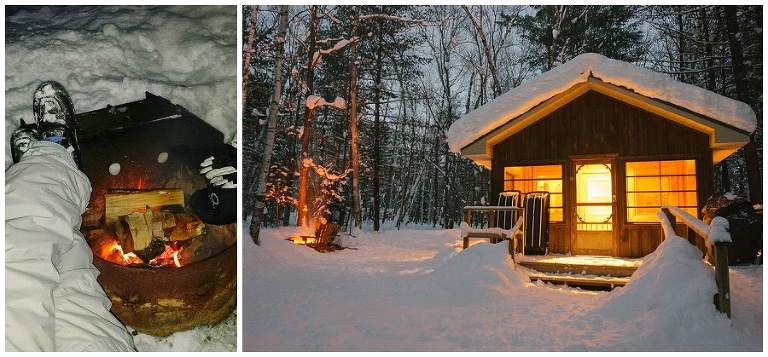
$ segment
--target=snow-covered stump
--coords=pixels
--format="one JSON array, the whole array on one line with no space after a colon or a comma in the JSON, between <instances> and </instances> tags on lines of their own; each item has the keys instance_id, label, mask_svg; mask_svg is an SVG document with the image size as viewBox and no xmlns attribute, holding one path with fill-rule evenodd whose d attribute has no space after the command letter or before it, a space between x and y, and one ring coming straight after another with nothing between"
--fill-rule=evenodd
<instances>
[{"instance_id":1,"label":"snow-covered stump","mask_svg":"<svg viewBox=\"0 0 768 357\"><path fill-rule=\"evenodd\" d=\"M677 236L674 230L677 216L688 226L688 239L691 244L696 245L696 239L704 239L708 250L706 258L708 262L714 266L715 276L718 292L714 297L714 303L718 311L726 313L729 318L731 317L729 277L728 248L732 245L730 234L728 230L728 221L722 217L715 217L709 225L699 220L677 207L663 207L658 217L662 224L665 239Z\"/></svg>"}]
</instances>

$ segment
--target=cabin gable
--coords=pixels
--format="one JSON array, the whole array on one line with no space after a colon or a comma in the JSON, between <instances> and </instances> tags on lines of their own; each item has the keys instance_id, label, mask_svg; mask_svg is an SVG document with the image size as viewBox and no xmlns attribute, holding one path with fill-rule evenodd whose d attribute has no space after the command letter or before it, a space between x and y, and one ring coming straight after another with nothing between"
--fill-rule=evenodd
<instances>
[{"instance_id":1,"label":"cabin gable","mask_svg":"<svg viewBox=\"0 0 768 357\"><path fill-rule=\"evenodd\" d=\"M492 146L492 165L535 160L556 160L575 155L617 154L622 157L634 156L683 155L700 155L709 151L709 136L705 134L595 91L589 91L550 114Z\"/></svg>"},{"instance_id":2,"label":"cabin gable","mask_svg":"<svg viewBox=\"0 0 768 357\"><path fill-rule=\"evenodd\" d=\"M486 133L460 150L462 155L488 168L492 168L493 147L518 132L534 124L587 93L599 93L625 103L633 107L654 114L656 118L662 118L706 135L708 139L708 145L705 150L711 155L714 163L718 163L748 142L750 133L722 122L695 113L670 103L642 96L627 89L603 82L591 76L585 82L579 83L559 94L535 106L525 113L517 117L508 119L505 123ZM651 122L643 125L654 126Z\"/></svg>"},{"instance_id":3,"label":"cabin gable","mask_svg":"<svg viewBox=\"0 0 768 357\"><path fill-rule=\"evenodd\" d=\"M576 201L575 178L579 165L592 162L609 163L613 172L613 200L612 235L603 247L610 255L626 257L641 257L653 251L663 239L659 224L630 222L627 216L627 189L625 168L626 162L665 160L695 160L696 202L703 203L712 191L712 157L710 153L710 135L599 92L589 90L560 107L492 146L491 192L497 193L510 188L505 186L505 168L530 165L562 165L562 187L559 208L561 218L550 223L550 252L565 254L584 254L576 244L576 222L581 218L576 215Z\"/></svg>"}]
</instances>

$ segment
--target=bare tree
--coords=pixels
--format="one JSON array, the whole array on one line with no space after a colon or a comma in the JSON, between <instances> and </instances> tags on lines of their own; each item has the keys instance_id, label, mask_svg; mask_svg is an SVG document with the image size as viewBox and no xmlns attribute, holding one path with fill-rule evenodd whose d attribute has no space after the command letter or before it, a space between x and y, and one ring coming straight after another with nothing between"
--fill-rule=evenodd
<instances>
[{"instance_id":1,"label":"bare tree","mask_svg":"<svg viewBox=\"0 0 768 357\"><path fill-rule=\"evenodd\" d=\"M307 195L308 166L303 163L308 157L309 139L314 107L306 106L306 111L304 119L304 125L301 137L301 150L299 158L299 177L297 207L297 226L308 226ZM317 42L316 34L317 30L317 6L311 6L310 11L310 32L308 40L307 73L305 77L305 84L308 95L314 92L314 69L317 64L313 54L316 52Z\"/></svg>"},{"instance_id":2,"label":"bare tree","mask_svg":"<svg viewBox=\"0 0 768 357\"><path fill-rule=\"evenodd\" d=\"M247 106L247 89L250 73L249 69L252 55L255 51L253 47L253 43L254 39L257 20L258 10L258 6L254 6L251 16L251 25L246 53L246 57L244 61L243 68L242 93L242 107L244 111Z\"/></svg>"},{"instance_id":3,"label":"bare tree","mask_svg":"<svg viewBox=\"0 0 768 357\"><path fill-rule=\"evenodd\" d=\"M500 85L495 65L494 57L491 53L491 50L482 27L481 25L471 12L469 8L465 4L462 7L466 13L468 18L470 19L481 42L483 50L487 59L488 67L491 74L493 80L493 84L494 98L501 94L501 85Z\"/></svg>"},{"instance_id":4,"label":"bare tree","mask_svg":"<svg viewBox=\"0 0 768 357\"><path fill-rule=\"evenodd\" d=\"M358 132L357 91L358 82L357 77L357 40L355 37L350 45L350 58L351 62L350 73L350 134L351 144L352 178L353 214L354 221L354 225L357 229L362 227L362 211L361 207L359 183L360 169L360 156L358 146ZM354 17L352 18L353 24L352 31L353 35L357 33L357 29L359 25L360 9L360 5L357 5Z\"/></svg>"},{"instance_id":5,"label":"bare tree","mask_svg":"<svg viewBox=\"0 0 768 357\"><path fill-rule=\"evenodd\" d=\"M280 20L279 31L275 46L276 57L274 87L269 109L269 117L267 125L267 132L261 169L257 181L257 186L255 208L249 231L255 244L259 245L259 236L260 228L265 206L265 197L267 178L270 167L271 160L275 139L277 118L280 106L282 87L282 77L284 57L284 47L288 24L288 5L282 5L279 12Z\"/></svg>"}]
</instances>

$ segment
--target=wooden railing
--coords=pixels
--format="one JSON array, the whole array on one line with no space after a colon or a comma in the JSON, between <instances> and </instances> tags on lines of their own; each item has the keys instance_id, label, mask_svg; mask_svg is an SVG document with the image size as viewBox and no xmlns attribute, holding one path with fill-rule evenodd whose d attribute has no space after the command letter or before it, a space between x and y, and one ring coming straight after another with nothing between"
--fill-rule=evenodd
<instances>
[{"instance_id":1,"label":"wooden railing","mask_svg":"<svg viewBox=\"0 0 768 357\"><path fill-rule=\"evenodd\" d=\"M687 238L691 244L696 245L698 239L702 239L709 252L711 252L713 260L709 262L714 265L716 282L718 291L714 298L714 302L718 311L725 313L731 318L729 278L728 248L732 243L729 233L725 230L722 221L728 221L721 217L716 217L711 226L697 219L688 213L677 207L671 206L662 208L663 216L668 222L668 227L663 220L661 225L665 231L665 237L676 235L674 228L676 224L676 219L679 218L688 228Z\"/></svg>"}]
</instances>

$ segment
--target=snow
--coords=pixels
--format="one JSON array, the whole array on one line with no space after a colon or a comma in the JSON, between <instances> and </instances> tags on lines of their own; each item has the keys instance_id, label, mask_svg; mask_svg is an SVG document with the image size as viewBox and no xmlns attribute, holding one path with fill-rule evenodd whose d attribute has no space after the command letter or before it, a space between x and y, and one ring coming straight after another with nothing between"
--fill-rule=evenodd
<instances>
[{"instance_id":1,"label":"snow","mask_svg":"<svg viewBox=\"0 0 768 357\"><path fill-rule=\"evenodd\" d=\"M707 238L707 243L726 242L732 242L729 230L729 223L726 218L717 216L713 218L709 225L704 222L697 219L689 213L684 211L678 207L672 206L665 206L670 212L680 219L690 227L698 234ZM670 224L663 212L657 212L657 216L664 226L665 235L675 234Z\"/></svg>"},{"instance_id":2,"label":"snow","mask_svg":"<svg viewBox=\"0 0 768 357\"><path fill-rule=\"evenodd\" d=\"M346 103L344 99L339 97L336 97L333 102L328 102L323 98L319 96L315 95L309 95L306 100L306 104L307 108L311 109L315 109L319 107L326 106L341 110L345 109Z\"/></svg>"},{"instance_id":3,"label":"snow","mask_svg":"<svg viewBox=\"0 0 768 357\"><path fill-rule=\"evenodd\" d=\"M357 230L340 235L342 244L351 248L324 254L284 239L312 232L305 228L283 227L260 230L260 247L249 242L247 229L243 230L243 267L242 351L762 351L762 265L731 267L732 320L716 310L712 302L716 290L713 269L703 261L700 252L681 237L670 237L653 253L641 260L615 260L616 265L640 266L627 285L609 292L591 291L529 281L527 268L514 266L505 244L475 243L465 250L461 249L460 230L403 229L378 232ZM573 261L588 262L603 259L563 256ZM538 259L528 255L522 259Z\"/></svg>"},{"instance_id":4,"label":"snow","mask_svg":"<svg viewBox=\"0 0 768 357\"><path fill-rule=\"evenodd\" d=\"M756 114L749 105L717 94L702 88L676 81L666 75L621 61L610 59L601 55L589 53L581 55L515 88L462 117L449 128L447 138L450 149L456 152L508 121L526 112L541 103L565 91L575 85L587 81L590 76L620 87L624 87L641 95L671 103L751 133L757 128Z\"/></svg>"},{"instance_id":5,"label":"snow","mask_svg":"<svg viewBox=\"0 0 768 357\"><path fill-rule=\"evenodd\" d=\"M143 100L147 91L180 105L223 132L229 143L237 134L237 103L239 97L236 78L239 71L238 57L237 6L162 7L154 6L102 6L88 7L29 6L14 13L10 7L5 7L5 115L6 169L12 162L9 146L10 134L19 126L19 118L32 123L32 98L34 90L44 80L54 80L63 84L71 96L77 113L101 109L107 106ZM180 332L161 339L141 334L134 336L138 351L237 351L237 313L218 325Z\"/></svg>"},{"instance_id":6,"label":"snow","mask_svg":"<svg viewBox=\"0 0 768 357\"><path fill-rule=\"evenodd\" d=\"M13 130L18 127L20 118L32 123L32 94L41 81L54 80L62 83L71 96L77 113L101 109L109 105L116 105L144 99L146 90L180 105L223 132L228 142L236 136L238 91L235 80L238 72L237 31L237 6L207 7L100 6L86 7L29 6L12 14L6 9L5 34L5 60L6 168L12 163L8 141Z\"/></svg>"},{"instance_id":7,"label":"snow","mask_svg":"<svg viewBox=\"0 0 768 357\"><path fill-rule=\"evenodd\" d=\"M709 238L708 243L725 242L732 242L731 236L729 232L729 224L728 220L724 217L716 216L711 220L710 227L708 237Z\"/></svg>"}]
</instances>

